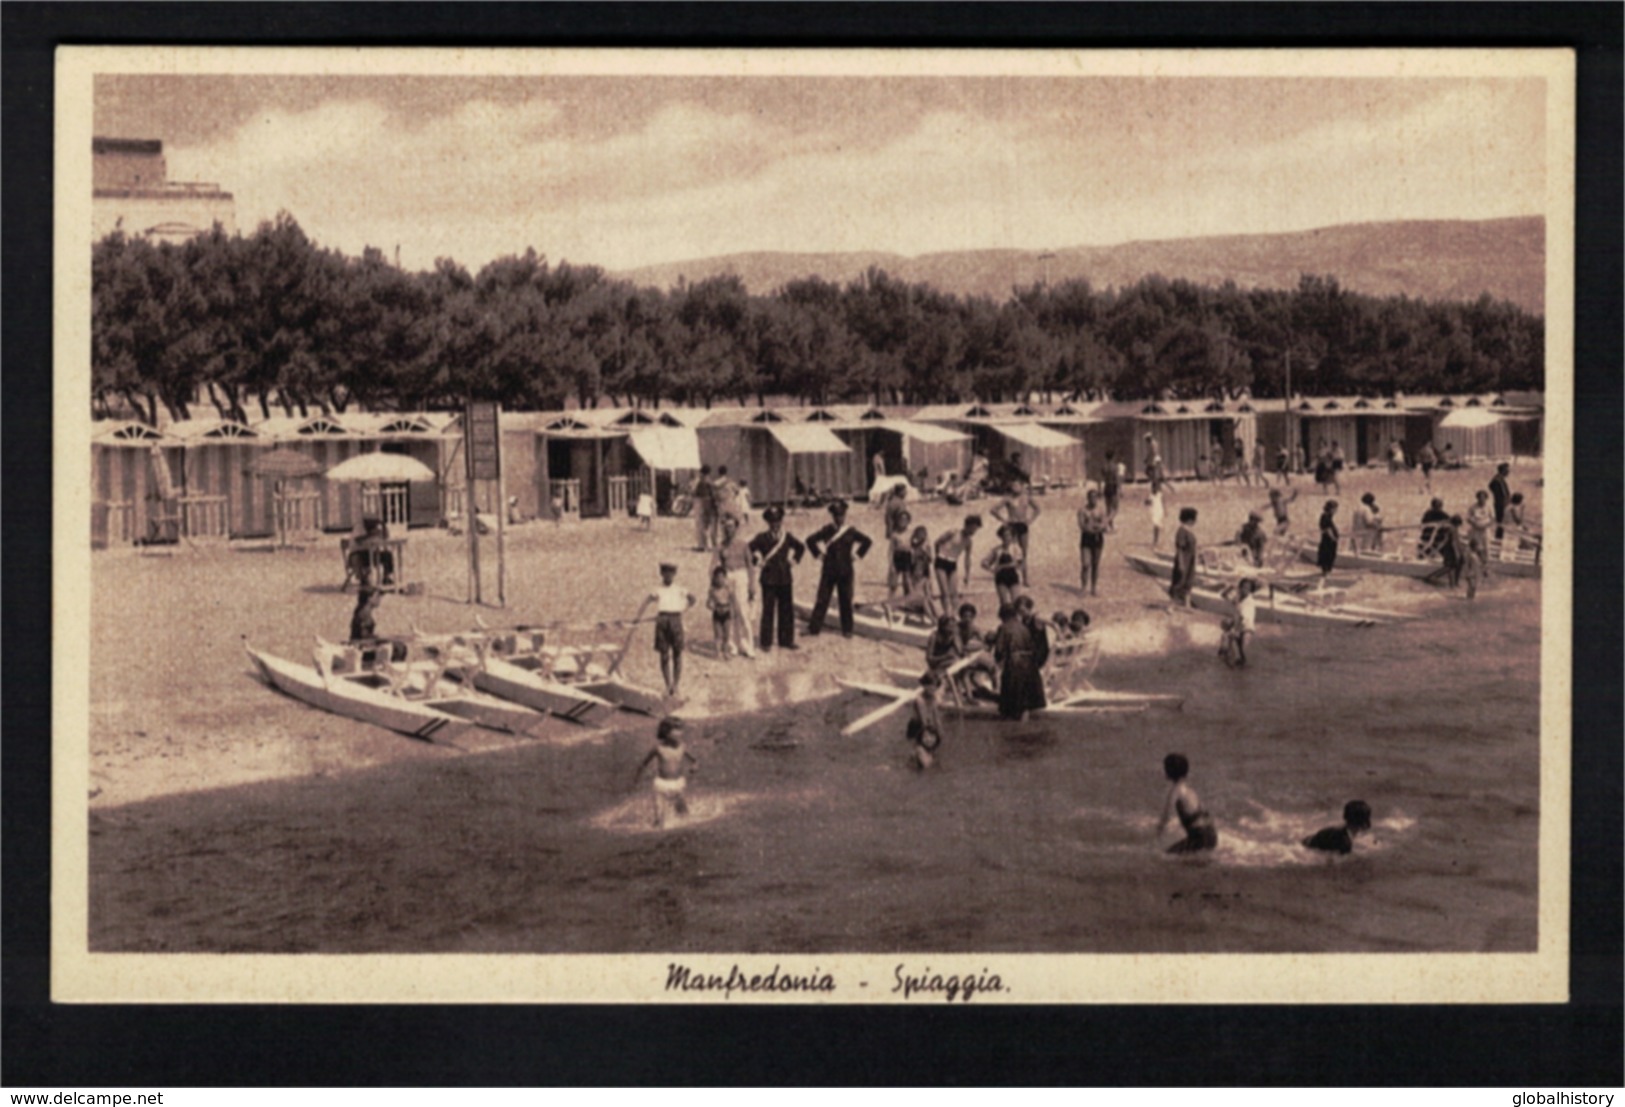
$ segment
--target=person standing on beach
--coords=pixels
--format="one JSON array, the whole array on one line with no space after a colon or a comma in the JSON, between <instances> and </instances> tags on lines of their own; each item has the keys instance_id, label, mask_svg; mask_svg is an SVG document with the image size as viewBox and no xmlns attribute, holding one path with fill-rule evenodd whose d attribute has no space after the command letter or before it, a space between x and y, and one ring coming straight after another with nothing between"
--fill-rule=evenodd
<instances>
[{"instance_id":1,"label":"person standing on beach","mask_svg":"<svg viewBox=\"0 0 1625 1107\"><path fill-rule=\"evenodd\" d=\"M1488 490L1493 499L1495 526L1495 537L1499 542L1504 536L1504 527L1507 509L1511 499L1511 494L1508 480L1510 465L1504 462L1498 464L1496 474L1489 483Z\"/></svg>"},{"instance_id":2,"label":"person standing on beach","mask_svg":"<svg viewBox=\"0 0 1625 1107\"><path fill-rule=\"evenodd\" d=\"M1144 436L1146 455L1146 461L1145 468L1147 479L1155 485L1165 479L1162 456L1154 435L1150 432L1146 432Z\"/></svg>"},{"instance_id":3,"label":"person standing on beach","mask_svg":"<svg viewBox=\"0 0 1625 1107\"><path fill-rule=\"evenodd\" d=\"M1417 453L1416 458L1421 474L1421 492L1431 495L1432 491L1431 475L1438 462L1438 456L1430 440L1423 445Z\"/></svg>"},{"instance_id":4,"label":"person standing on beach","mask_svg":"<svg viewBox=\"0 0 1625 1107\"><path fill-rule=\"evenodd\" d=\"M1329 500L1325 504L1318 523L1320 536L1317 552L1317 564L1324 578L1330 575L1335 566L1340 540L1340 533L1335 521L1335 515L1338 505L1337 501Z\"/></svg>"},{"instance_id":5,"label":"person standing on beach","mask_svg":"<svg viewBox=\"0 0 1625 1107\"><path fill-rule=\"evenodd\" d=\"M751 541L750 548L754 562L759 568L762 606L758 644L765 653L773 647L776 627L778 646L783 649L796 649L794 637L793 566L801 561L805 548L801 542L783 529L784 512L781 507L771 506L764 511L763 517L769 528Z\"/></svg>"},{"instance_id":6,"label":"person standing on beach","mask_svg":"<svg viewBox=\"0 0 1625 1107\"><path fill-rule=\"evenodd\" d=\"M1491 528L1495 521L1494 515L1489 505L1489 492L1481 490L1475 493L1475 502L1468 510L1466 517L1468 532L1468 545L1476 551L1481 561L1487 564L1489 556L1488 542Z\"/></svg>"},{"instance_id":7,"label":"person standing on beach","mask_svg":"<svg viewBox=\"0 0 1625 1107\"><path fill-rule=\"evenodd\" d=\"M1160 544L1160 537L1165 515L1163 483L1157 478L1152 478L1146 502L1148 510L1152 536L1152 549L1157 550Z\"/></svg>"},{"instance_id":8,"label":"person standing on beach","mask_svg":"<svg viewBox=\"0 0 1625 1107\"><path fill-rule=\"evenodd\" d=\"M711 478L711 468L703 464L690 489L696 527L696 551L707 552L711 547L715 524L715 490Z\"/></svg>"},{"instance_id":9,"label":"person standing on beach","mask_svg":"<svg viewBox=\"0 0 1625 1107\"><path fill-rule=\"evenodd\" d=\"M1103 489L1105 504L1106 530L1115 531L1115 520L1118 512L1122 484L1126 478L1125 467L1122 462L1116 459L1113 451L1109 450L1105 452L1105 468Z\"/></svg>"},{"instance_id":10,"label":"person standing on beach","mask_svg":"<svg viewBox=\"0 0 1625 1107\"><path fill-rule=\"evenodd\" d=\"M940 594L945 611L956 609L959 600L960 564L963 560L964 572L963 582L968 585L972 560L973 540L983 525L980 515L972 514L966 517L961 529L943 534L936 541L934 547L936 571Z\"/></svg>"},{"instance_id":11,"label":"person standing on beach","mask_svg":"<svg viewBox=\"0 0 1625 1107\"><path fill-rule=\"evenodd\" d=\"M719 466L713 488L715 507L715 520L712 531L712 543L716 543L721 524L725 519L732 518L738 523L743 523L743 515L739 502L739 484L729 477L727 466Z\"/></svg>"},{"instance_id":12,"label":"person standing on beach","mask_svg":"<svg viewBox=\"0 0 1625 1107\"><path fill-rule=\"evenodd\" d=\"M982 567L992 574L1000 604L1013 604L1021 587L1021 576L1022 552L1010 524L1004 524L999 527L996 534L1000 544L993 548L983 560Z\"/></svg>"},{"instance_id":13,"label":"person standing on beach","mask_svg":"<svg viewBox=\"0 0 1625 1107\"><path fill-rule=\"evenodd\" d=\"M675 583L677 565L664 561L660 566L661 586L647 595L634 617L634 623L640 620L650 603L655 603L657 608L654 642L655 648L660 657L661 670L669 696L676 698L682 672L682 656L685 644L683 616L696 602L694 595L687 589Z\"/></svg>"},{"instance_id":14,"label":"person standing on beach","mask_svg":"<svg viewBox=\"0 0 1625 1107\"><path fill-rule=\"evenodd\" d=\"M1259 487L1266 487L1269 482L1266 460L1266 452L1262 440L1255 440L1252 452L1252 474Z\"/></svg>"},{"instance_id":15,"label":"person standing on beach","mask_svg":"<svg viewBox=\"0 0 1625 1107\"><path fill-rule=\"evenodd\" d=\"M1381 552L1383 548L1383 529L1380 509L1376 501L1374 493L1368 491L1362 494L1359 505L1355 508L1353 527L1354 550L1358 553L1366 551Z\"/></svg>"},{"instance_id":16,"label":"person standing on beach","mask_svg":"<svg viewBox=\"0 0 1625 1107\"><path fill-rule=\"evenodd\" d=\"M352 644L373 643L376 639L375 615L381 600L382 591L371 586L370 577L363 575L358 589L357 600L350 624L349 640Z\"/></svg>"},{"instance_id":17,"label":"person standing on beach","mask_svg":"<svg viewBox=\"0 0 1625 1107\"><path fill-rule=\"evenodd\" d=\"M1190 596L1196 572L1198 549L1197 538L1193 528L1198 518L1198 510L1193 507L1183 507L1180 512L1180 525L1175 535L1173 568L1169 592L1170 600L1177 606L1190 606Z\"/></svg>"},{"instance_id":18,"label":"person standing on beach","mask_svg":"<svg viewBox=\"0 0 1625 1107\"><path fill-rule=\"evenodd\" d=\"M1398 439L1392 439L1388 452L1388 468L1391 476L1397 475L1406 465L1404 448Z\"/></svg>"},{"instance_id":19,"label":"person standing on beach","mask_svg":"<svg viewBox=\"0 0 1625 1107\"><path fill-rule=\"evenodd\" d=\"M1079 529L1080 566L1080 586L1091 595L1097 595L1098 578L1104 547L1104 539L1108 525L1107 516L1101 509L1098 495L1093 489L1086 493L1085 504L1077 511L1077 521Z\"/></svg>"},{"instance_id":20,"label":"person standing on beach","mask_svg":"<svg viewBox=\"0 0 1625 1107\"><path fill-rule=\"evenodd\" d=\"M1223 634L1219 654L1230 667L1244 667L1246 663L1246 646L1255 633L1257 600L1256 595L1260 587L1258 579L1246 577L1222 591L1222 596L1232 604L1232 614L1224 620L1222 626Z\"/></svg>"},{"instance_id":21,"label":"person standing on beach","mask_svg":"<svg viewBox=\"0 0 1625 1107\"><path fill-rule=\"evenodd\" d=\"M1276 456L1276 473L1282 486L1291 486L1291 467L1289 451L1287 446L1284 444L1278 448Z\"/></svg>"},{"instance_id":22,"label":"person standing on beach","mask_svg":"<svg viewBox=\"0 0 1625 1107\"><path fill-rule=\"evenodd\" d=\"M722 541L713 557L712 568L724 570L735 600L731 609L731 633L736 651L747 659L754 659L755 653L752 643L755 617L756 586L752 571L753 556L750 546L740 534L740 521L735 515L724 516L722 523Z\"/></svg>"},{"instance_id":23,"label":"person standing on beach","mask_svg":"<svg viewBox=\"0 0 1625 1107\"><path fill-rule=\"evenodd\" d=\"M822 561L820 581L807 632L808 636L815 636L821 633L832 595L838 593L841 632L844 637L851 637L854 629L853 597L854 583L854 559L865 557L872 544L870 539L846 523L847 503L838 499L827 506L833 521L809 537L806 547L813 557Z\"/></svg>"},{"instance_id":24,"label":"person standing on beach","mask_svg":"<svg viewBox=\"0 0 1625 1107\"><path fill-rule=\"evenodd\" d=\"M1042 509L1033 499L1030 486L1024 479L1018 477L1013 484L1009 495L989 513L1009 527L1021 551L1019 567L1021 584L1025 586L1029 584L1027 564L1029 551L1030 527L1040 515Z\"/></svg>"},{"instance_id":25,"label":"person standing on beach","mask_svg":"<svg viewBox=\"0 0 1625 1107\"><path fill-rule=\"evenodd\" d=\"M634 777L635 784L651 761L658 764L653 780L654 812L654 826L665 829L668 819L668 811L679 817L687 817L688 809L685 797L688 773L697 771L698 761L685 748L682 743L684 724L674 717L668 716L660 721L657 730L656 745L639 765Z\"/></svg>"},{"instance_id":26,"label":"person standing on beach","mask_svg":"<svg viewBox=\"0 0 1625 1107\"><path fill-rule=\"evenodd\" d=\"M1250 561L1254 566L1262 568L1264 564L1265 551L1267 546L1267 537L1263 524L1263 515L1257 511L1250 511L1246 521L1238 531L1234 542L1242 547L1244 561Z\"/></svg>"},{"instance_id":27,"label":"person standing on beach","mask_svg":"<svg viewBox=\"0 0 1625 1107\"><path fill-rule=\"evenodd\" d=\"M1340 441L1334 440L1331 444L1329 453L1331 482L1334 496L1342 496L1341 478L1345 465L1345 455Z\"/></svg>"},{"instance_id":28,"label":"person standing on beach","mask_svg":"<svg viewBox=\"0 0 1625 1107\"><path fill-rule=\"evenodd\" d=\"M907 573L908 530L913 518L906 507L907 485L900 483L889 488L882 503L884 536L888 551L887 585L888 597L893 596Z\"/></svg>"},{"instance_id":29,"label":"person standing on beach","mask_svg":"<svg viewBox=\"0 0 1625 1107\"><path fill-rule=\"evenodd\" d=\"M1216 849L1217 835L1212 818L1202 807L1199 796L1188 781L1189 760L1181 754L1171 753L1164 758L1165 777L1170 783L1154 840L1158 844L1169 822L1176 815L1187 837L1168 848L1167 852L1173 854L1195 853Z\"/></svg>"},{"instance_id":30,"label":"person standing on beach","mask_svg":"<svg viewBox=\"0 0 1625 1107\"><path fill-rule=\"evenodd\" d=\"M1290 530L1290 521L1289 510L1290 504L1295 501L1299 493L1295 489L1290 496L1284 496L1279 489L1271 489L1267 506L1274 516L1275 522L1275 536L1284 538Z\"/></svg>"},{"instance_id":31,"label":"person standing on beach","mask_svg":"<svg viewBox=\"0 0 1625 1107\"><path fill-rule=\"evenodd\" d=\"M1448 523L1450 516L1444 509L1444 501L1438 497L1430 501L1430 508L1421 516L1417 549L1417 558L1428 558L1441 551L1444 543L1442 524Z\"/></svg>"}]
</instances>

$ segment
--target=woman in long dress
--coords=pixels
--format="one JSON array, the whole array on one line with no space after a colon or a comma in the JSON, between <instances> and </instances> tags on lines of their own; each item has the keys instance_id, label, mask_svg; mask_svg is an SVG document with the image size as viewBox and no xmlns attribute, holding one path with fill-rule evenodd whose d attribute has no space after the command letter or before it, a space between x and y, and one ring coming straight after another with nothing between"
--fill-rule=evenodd
<instances>
[{"instance_id":1,"label":"woman in long dress","mask_svg":"<svg viewBox=\"0 0 1625 1107\"><path fill-rule=\"evenodd\" d=\"M1015 606L1006 604L999 611L1001 625L994 635L992 645L994 656L1000 667L999 714L1004 718L1021 721L1029 711L1047 706L1037 656L1037 646L1029 629Z\"/></svg>"},{"instance_id":2,"label":"woman in long dress","mask_svg":"<svg viewBox=\"0 0 1625 1107\"><path fill-rule=\"evenodd\" d=\"M1317 554L1317 564L1324 576L1330 574L1335 566L1340 538L1340 533L1334 518L1338 505L1336 500L1329 500L1325 505L1319 521L1320 538Z\"/></svg>"}]
</instances>

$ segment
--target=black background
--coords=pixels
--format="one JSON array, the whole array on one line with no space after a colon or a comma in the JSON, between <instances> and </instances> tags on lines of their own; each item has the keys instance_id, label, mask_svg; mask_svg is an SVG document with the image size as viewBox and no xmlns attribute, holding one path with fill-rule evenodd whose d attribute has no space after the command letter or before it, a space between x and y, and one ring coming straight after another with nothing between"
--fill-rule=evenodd
<instances>
[{"instance_id":1,"label":"black background","mask_svg":"<svg viewBox=\"0 0 1625 1107\"><path fill-rule=\"evenodd\" d=\"M1621 6L1615 4L1307 5L325 5L6 4L3 9L4 431L4 740L0 755L3 796L3 1085L13 1088L299 1085L960 1084L1455 1086L1566 1088L1625 1084L1621 959L1621 675L1621 205ZM49 1003L51 236L53 47L74 44L892 46L996 47L1573 46L1578 54L1576 501L1571 1003L1541 1006L1248 1007L1244 1006L799 1008L743 1007L68 1006Z\"/></svg>"}]
</instances>

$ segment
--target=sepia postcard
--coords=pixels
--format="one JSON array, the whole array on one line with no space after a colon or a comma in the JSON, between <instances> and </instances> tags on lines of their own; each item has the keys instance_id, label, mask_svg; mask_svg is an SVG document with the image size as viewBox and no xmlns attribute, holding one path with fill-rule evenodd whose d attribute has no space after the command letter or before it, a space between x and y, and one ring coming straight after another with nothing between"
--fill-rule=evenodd
<instances>
[{"instance_id":1,"label":"sepia postcard","mask_svg":"<svg viewBox=\"0 0 1625 1107\"><path fill-rule=\"evenodd\" d=\"M61 47L56 84L52 999L72 1003L1561 1003L1569 994L1575 61L1565 50L527 50Z\"/></svg>"}]
</instances>

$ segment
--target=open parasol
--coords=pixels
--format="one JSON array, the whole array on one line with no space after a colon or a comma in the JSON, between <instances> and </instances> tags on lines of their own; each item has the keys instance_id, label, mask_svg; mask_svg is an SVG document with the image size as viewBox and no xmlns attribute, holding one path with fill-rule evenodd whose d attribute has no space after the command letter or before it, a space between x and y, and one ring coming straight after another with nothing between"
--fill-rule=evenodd
<instances>
[{"instance_id":1,"label":"open parasol","mask_svg":"<svg viewBox=\"0 0 1625 1107\"><path fill-rule=\"evenodd\" d=\"M433 481L437 479L434 471L415 459L403 454L372 452L353 457L326 471L326 480L340 482L394 482Z\"/></svg>"}]
</instances>

